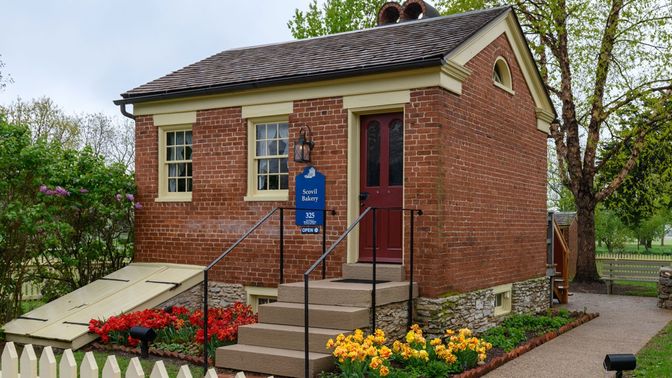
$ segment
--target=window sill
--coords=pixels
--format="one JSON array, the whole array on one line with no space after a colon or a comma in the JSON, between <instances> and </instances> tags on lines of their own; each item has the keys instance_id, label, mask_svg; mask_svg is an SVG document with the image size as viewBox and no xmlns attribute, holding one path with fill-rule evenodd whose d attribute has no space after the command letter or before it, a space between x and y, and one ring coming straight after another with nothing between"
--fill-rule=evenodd
<instances>
[{"instance_id":1,"label":"window sill","mask_svg":"<svg viewBox=\"0 0 672 378\"><path fill-rule=\"evenodd\" d=\"M276 201L289 201L289 195L288 191L283 193L265 194L258 194L248 195L244 197L244 201L269 201L267 202Z\"/></svg>"},{"instance_id":2,"label":"window sill","mask_svg":"<svg viewBox=\"0 0 672 378\"><path fill-rule=\"evenodd\" d=\"M493 81L493 84L497 87L507 92L512 95L515 95L515 91L508 87L495 81Z\"/></svg>"},{"instance_id":3,"label":"window sill","mask_svg":"<svg viewBox=\"0 0 672 378\"><path fill-rule=\"evenodd\" d=\"M191 202L192 200L192 195L190 194L187 196L188 195L176 197L168 196L158 197L153 200L156 202Z\"/></svg>"}]
</instances>

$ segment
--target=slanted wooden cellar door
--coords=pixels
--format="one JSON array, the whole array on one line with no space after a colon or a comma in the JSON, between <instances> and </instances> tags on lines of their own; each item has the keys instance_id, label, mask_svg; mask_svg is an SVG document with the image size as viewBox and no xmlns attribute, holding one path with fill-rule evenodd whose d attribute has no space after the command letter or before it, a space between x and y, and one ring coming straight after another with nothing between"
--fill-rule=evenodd
<instances>
[{"instance_id":1,"label":"slanted wooden cellar door","mask_svg":"<svg viewBox=\"0 0 672 378\"><path fill-rule=\"evenodd\" d=\"M363 212L367 207L386 208L402 208L403 201L403 113L390 113L362 116L360 120L361 130L360 138L361 144L360 151L360 208ZM402 223L403 215L400 211L391 211L381 210L376 213L376 232L377 236L376 249L377 262L401 263L403 239ZM368 215L362 222L359 229L359 262L372 262L373 237L372 228L372 216Z\"/></svg>"}]
</instances>

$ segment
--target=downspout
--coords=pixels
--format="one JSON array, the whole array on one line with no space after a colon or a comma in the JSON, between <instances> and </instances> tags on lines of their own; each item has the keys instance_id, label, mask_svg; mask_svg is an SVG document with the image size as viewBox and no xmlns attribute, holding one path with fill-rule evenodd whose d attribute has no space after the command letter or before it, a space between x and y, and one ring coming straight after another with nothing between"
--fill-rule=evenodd
<instances>
[{"instance_id":1,"label":"downspout","mask_svg":"<svg viewBox=\"0 0 672 378\"><path fill-rule=\"evenodd\" d=\"M119 105L121 114L133 120L137 119L136 118L136 116L126 110L126 105L127 104L123 103Z\"/></svg>"}]
</instances>

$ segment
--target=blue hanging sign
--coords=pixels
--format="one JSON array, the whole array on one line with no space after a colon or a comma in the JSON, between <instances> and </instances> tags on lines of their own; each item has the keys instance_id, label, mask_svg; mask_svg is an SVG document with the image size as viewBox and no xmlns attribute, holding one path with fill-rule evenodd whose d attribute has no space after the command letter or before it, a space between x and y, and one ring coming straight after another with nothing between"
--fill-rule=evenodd
<instances>
[{"instance_id":1,"label":"blue hanging sign","mask_svg":"<svg viewBox=\"0 0 672 378\"><path fill-rule=\"evenodd\" d=\"M296 197L296 207L303 209L315 209L320 211L302 210L296 210L296 225L301 226L321 226L324 224L323 213L321 210L325 208L325 176L313 167L310 166L305 168L303 172L296 176L296 189L295 193Z\"/></svg>"}]
</instances>

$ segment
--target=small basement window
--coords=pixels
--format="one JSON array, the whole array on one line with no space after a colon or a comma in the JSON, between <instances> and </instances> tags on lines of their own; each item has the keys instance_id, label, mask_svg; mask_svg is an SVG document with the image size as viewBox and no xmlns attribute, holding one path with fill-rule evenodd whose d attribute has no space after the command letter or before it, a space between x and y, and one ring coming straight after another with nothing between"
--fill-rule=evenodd
<instances>
[{"instance_id":1,"label":"small basement window","mask_svg":"<svg viewBox=\"0 0 672 378\"><path fill-rule=\"evenodd\" d=\"M261 305L276 302L277 300L277 288L256 287L252 286L246 286L245 289L247 296L247 304L251 306L254 313L258 313L258 307Z\"/></svg>"},{"instance_id":2,"label":"small basement window","mask_svg":"<svg viewBox=\"0 0 672 378\"><path fill-rule=\"evenodd\" d=\"M505 59L501 56L496 59L495 64L493 68L493 81L496 86L507 91L508 92L513 94L511 73L508 65Z\"/></svg>"},{"instance_id":3,"label":"small basement window","mask_svg":"<svg viewBox=\"0 0 672 378\"><path fill-rule=\"evenodd\" d=\"M511 312L512 294L512 287L511 283L506 285L501 285L493 288L494 296L494 315L499 316L507 314Z\"/></svg>"}]
</instances>

